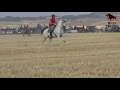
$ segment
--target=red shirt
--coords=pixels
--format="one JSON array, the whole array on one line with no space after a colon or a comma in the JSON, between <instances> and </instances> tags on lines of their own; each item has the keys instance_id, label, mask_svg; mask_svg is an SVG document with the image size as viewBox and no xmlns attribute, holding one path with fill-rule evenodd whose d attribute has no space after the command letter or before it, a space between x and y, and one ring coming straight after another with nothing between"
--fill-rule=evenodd
<instances>
[{"instance_id":1,"label":"red shirt","mask_svg":"<svg viewBox=\"0 0 120 90\"><path fill-rule=\"evenodd\" d=\"M49 26L53 26L55 24L50 24L51 23L55 23L55 21L56 23L55 18L51 18L49 23Z\"/></svg>"}]
</instances>

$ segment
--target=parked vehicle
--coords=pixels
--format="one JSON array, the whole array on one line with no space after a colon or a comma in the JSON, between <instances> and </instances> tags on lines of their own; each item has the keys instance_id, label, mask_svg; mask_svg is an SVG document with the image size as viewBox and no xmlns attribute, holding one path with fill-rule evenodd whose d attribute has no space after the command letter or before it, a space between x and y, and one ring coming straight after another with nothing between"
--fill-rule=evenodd
<instances>
[{"instance_id":1,"label":"parked vehicle","mask_svg":"<svg viewBox=\"0 0 120 90\"><path fill-rule=\"evenodd\" d=\"M98 30L99 29L95 26L87 26L85 31L88 32L97 32Z\"/></svg>"}]
</instances>

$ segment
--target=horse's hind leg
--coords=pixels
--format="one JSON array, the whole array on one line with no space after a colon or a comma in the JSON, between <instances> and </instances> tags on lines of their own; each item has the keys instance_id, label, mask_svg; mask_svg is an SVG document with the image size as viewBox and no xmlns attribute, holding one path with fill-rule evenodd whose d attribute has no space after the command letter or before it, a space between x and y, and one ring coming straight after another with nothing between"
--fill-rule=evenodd
<instances>
[{"instance_id":1,"label":"horse's hind leg","mask_svg":"<svg viewBox=\"0 0 120 90\"><path fill-rule=\"evenodd\" d=\"M23 38L25 33L23 30Z\"/></svg>"},{"instance_id":2,"label":"horse's hind leg","mask_svg":"<svg viewBox=\"0 0 120 90\"><path fill-rule=\"evenodd\" d=\"M29 30L29 36L31 36L31 32Z\"/></svg>"},{"instance_id":3,"label":"horse's hind leg","mask_svg":"<svg viewBox=\"0 0 120 90\"><path fill-rule=\"evenodd\" d=\"M53 38L49 38L49 45L51 45L52 39Z\"/></svg>"},{"instance_id":4,"label":"horse's hind leg","mask_svg":"<svg viewBox=\"0 0 120 90\"><path fill-rule=\"evenodd\" d=\"M29 32L28 34L28 37L31 36Z\"/></svg>"},{"instance_id":5,"label":"horse's hind leg","mask_svg":"<svg viewBox=\"0 0 120 90\"><path fill-rule=\"evenodd\" d=\"M44 42L45 42L47 38L43 38L45 39L41 42L44 44Z\"/></svg>"},{"instance_id":6,"label":"horse's hind leg","mask_svg":"<svg viewBox=\"0 0 120 90\"><path fill-rule=\"evenodd\" d=\"M28 38L30 35L30 31L28 31Z\"/></svg>"}]
</instances>

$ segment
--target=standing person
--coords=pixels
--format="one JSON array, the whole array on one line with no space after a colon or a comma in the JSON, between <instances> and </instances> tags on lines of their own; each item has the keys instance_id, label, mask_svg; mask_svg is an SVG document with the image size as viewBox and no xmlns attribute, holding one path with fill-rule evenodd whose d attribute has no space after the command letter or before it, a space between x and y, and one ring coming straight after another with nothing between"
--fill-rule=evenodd
<instances>
[{"instance_id":1,"label":"standing person","mask_svg":"<svg viewBox=\"0 0 120 90\"><path fill-rule=\"evenodd\" d=\"M26 32L26 25L24 25L24 32Z\"/></svg>"},{"instance_id":2,"label":"standing person","mask_svg":"<svg viewBox=\"0 0 120 90\"><path fill-rule=\"evenodd\" d=\"M52 37L52 33L54 30L56 22L55 17L55 15L53 13L51 19L50 17L49 25L50 37L51 39Z\"/></svg>"},{"instance_id":3,"label":"standing person","mask_svg":"<svg viewBox=\"0 0 120 90\"><path fill-rule=\"evenodd\" d=\"M23 29L23 38L26 32L26 26L24 24Z\"/></svg>"},{"instance_id":4,"label":"standing person","mask_svg":"<svg viewBox=\"0 0 120 90\"><path fill-rule=\"evenodd\" d=\"M5 30L5 36L7 34L8 28L8 26Z\"/></svg>"},{"instance_id":5,"label":"standing person","mask_svg":"<svg viewBox=\"0 0 120 90\"><path fill-rule=\"evenodd\" d=\"M29 26L27 24L26 28L29 29Z\"/></svg>"},{"instance_id":6,"label":"standing person","mask_svg":"<svg viewBox=\"0 0 120 90\"><path fill-rule=\"evenodd\" d=\"M31 33L30 32L29 25L27 25L26 28L28 36L32 36L30 35Z\"/></svg>"}]
</instances>

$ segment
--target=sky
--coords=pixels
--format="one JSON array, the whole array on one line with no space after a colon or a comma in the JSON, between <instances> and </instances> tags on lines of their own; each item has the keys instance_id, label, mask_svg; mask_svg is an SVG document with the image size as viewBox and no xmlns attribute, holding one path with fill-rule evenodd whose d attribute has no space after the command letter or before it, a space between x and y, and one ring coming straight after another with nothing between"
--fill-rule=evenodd
<instances>
[{"instance_id":1,"label":"sky","mask_svg":"<svg viewBox=\"0 0 120 90\"><path fill-rule=\"evenodd\" d=\"M3 17L7 16L11 16L15 17L13 16L18 17L28 17L26 16L32 17L45 16L49 16L53 14L58 15L56 16L70 15L75 15L88 14L93 13L91 12L0 12L0 18Z\"/></svg>"}]
</instances>

